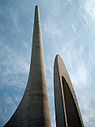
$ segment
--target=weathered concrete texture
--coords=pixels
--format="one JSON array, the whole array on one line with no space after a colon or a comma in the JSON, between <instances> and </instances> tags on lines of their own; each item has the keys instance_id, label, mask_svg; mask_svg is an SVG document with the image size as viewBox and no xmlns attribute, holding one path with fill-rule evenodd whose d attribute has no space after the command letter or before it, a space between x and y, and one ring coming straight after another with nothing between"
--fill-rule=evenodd
<instances>
[{"instance_id":1,"label":"weathered concrete texture","mask_svg":"<svg viewBox=\"0 0 95 127\"><path fill-rule=\"evenodd\" d=\"M48 94L46 84L45 70L44 61L42 41L42 39L40 27L40 20L39 15L38 6L36 6L35 11L34 28L33 33L32 50L32 56L30 68L30 71L28 83L26 88L25 93L21 102L16 111L11 118L6 124L4 127L51 127L50 118L50 114L48 100Z\"/></svg>"},{"instance_id":2,"label":"weathered concrete texture","mask_svg":"<svg viewBox=\"0 0 95 127\"><path fill-rule=\"evenodd\" d=\"M55 59L54 70L54 86L55 102L56 118L56 126L59 127L82 127L84 126L83 123L81 115L79 109L77 101L73 87L71 81L64 64L60 56L58 54Z\"/></svg>"}]
</instances>

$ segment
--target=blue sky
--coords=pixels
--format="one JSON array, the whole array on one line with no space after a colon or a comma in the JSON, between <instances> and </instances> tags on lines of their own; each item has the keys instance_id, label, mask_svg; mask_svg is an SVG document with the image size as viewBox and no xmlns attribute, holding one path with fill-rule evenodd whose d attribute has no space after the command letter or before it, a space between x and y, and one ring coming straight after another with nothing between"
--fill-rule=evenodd
<instances>
[{"instance_id":1,"label":"blue sky","mask_svg":"<svg viewBox=\"0 0 95 127\"><path fill-rule=\"evenodd\" d=\"M95 9L95 1L93 0L51 0L45 1L47 0L37 0L39 1L31 0L0 0L0 127L2 127L9 119L17 107L23 95L25 88L27 84L29 69L31 54L32 38L32 34L34 18L34 10L36 3L39 6L41 15L41 28L43 36L44 54L45 58L46 72L49 94L49 98L51 110L52 126L55 127L54 104L53 97L54 99L53 90L53 68L55 55L59 53L61 55L66 66L76 93L79 105L82 115L85 127L94 127L95 125L95 66Z\"/></svg>"}]
</instances>

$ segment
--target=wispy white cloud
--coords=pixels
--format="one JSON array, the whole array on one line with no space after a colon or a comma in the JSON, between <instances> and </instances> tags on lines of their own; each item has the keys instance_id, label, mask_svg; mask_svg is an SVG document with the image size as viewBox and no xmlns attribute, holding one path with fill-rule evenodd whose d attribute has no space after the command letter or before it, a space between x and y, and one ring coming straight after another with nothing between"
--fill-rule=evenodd
<instances>
[{"instance_id":1,"label":"wispy white cloud","mask_svg":"<svg viewBox=\"0 0 95 127\"><path fill-rule=\"evenodd\" d=\"M90 17L93 21L95 18L95 1L93 0L88 0L84 1L84 8L87 14L89 14Z\"/></svg>"},{"instance_id":2,"label":"wispy white cloud","mask_svg":"<svg viewBox=\"0 0 95 127\"><path fill-rule=\"evenodd\" d=\"M4 98L6 103L8 104L12 104L13 102L12 97L7 95L6 93L4 97L6 98Z\"/></svg>"},{"instance_id":3,"label":"wispy white cloud","mask_svg":"<svg viewBox=\"0 0 95 127\"><path fill-rule=\"evenodd\" d=\"M10 85L16 84L14 85L20 84L19 87L24 87L25 85L24 83L25 79L23 79L22 77L20 80L19 75L22 75L23 78L24 75L24 78L25 78L26 75L26 80L27 79L27 77L29 69L29 65L28 61L21 56L19 54L19 57L17 53L16 55L16 52L7 46L6 47L3 43L1 53L3 55L0 55L0 59L2 62L1 61L0 66L2 74L0 80L1 82L2 80L1 85L9 84ZM4 67L3 70L4 68L6 69L2 72L2 67ZM27 82L27 80L25 81ZM18 80L15 80L16 79Z\"/></svg>"},{"instance_id":4,"label":"wispy white cloud","mask_svg":"<svg viewBox=\"0 0 95 127\"><path fill-rule=\"evenodd\" d=\"M88 82L88 71L84 64L79 65L81 64L79 64L77 67L77 69L72 72L71 71L72 83L73 81L74 85L76 85L76 88L82 89L80 88L84 89L83 88L88 86L89 85Z\"/></svg>"},{"instance_id":5,"label":"wispy white cloud","mask_svg":"<svg viewBox=\"0 0 95 127\"><path fill-rule=\"evenodd\" d=\"M46 32L46 34L50 34L52 36L56 36L57 34L57 36L62 34L62 32L55 23L51 22L49 21L51 20L47 20L46 24L44 26L43 32Z\"/></svg>"},{"instance_id":6,"label":"wispy white cloud","mask_svg":"<svg viewBox=\"0 0 95 127\"><path fill-rule=\"evenodd\" d=\"M95 21L94 23L95 17L95 1L93 0L84 0L86 1L81 0L80 4L81 2L80 6L81 4L81 9L83 13L81 13L86 23L88 28L95 31Z\"/></svg>"},{"instance_id":7,"label":"wispy white cloud","mask_svg":"<svg viewBox=\"0 0 95 127\"><path fill-rule=\"evenodd\" d=\"M81 97L79 102L83 105L80 105L82 113L82 115L84 119L83 118L85 126L88 127L94 127L95 121L94 123L95 110L94 112L95 102L94 104L93 99L95 99L95 98L93 98L90 92L90 91L85 92L86 91L81 91L84 92L83 94L84 97Z\"/></svg>"}]
</instances>

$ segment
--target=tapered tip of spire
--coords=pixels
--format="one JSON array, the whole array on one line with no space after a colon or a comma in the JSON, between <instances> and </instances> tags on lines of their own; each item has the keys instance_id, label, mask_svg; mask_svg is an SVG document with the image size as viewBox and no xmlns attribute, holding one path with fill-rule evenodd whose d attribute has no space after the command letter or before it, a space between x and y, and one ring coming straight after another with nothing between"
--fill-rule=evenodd
<instances>
[{"instance_id":1,"label":"tapered tip of spire","mask_svg":"<svg viewBox=\"0 0 95 127\"><path fill-rule=\"evenodd\" d=\"M59 62L57 61L62 60L61 56L58 54L55 56L55 62Z\"/></svg>"},{"instance_id":2,"label":"tapered tip of spire","mask_svg":"<svg viewBox=\"0 0 95 127\"><path fill-rule=\"evenodd\" d=\"M35 8L36 12L38 9L38 5L36 5Z\"/></svg>"},{"instance_id":3,"label":"tapered tip of spire","mask_svg":"<svg viewBox=\"0 0 95 127\"><path fill-rule=\"evenodd\" d=\"M38 5L35 6L35 10L34 23L34 28L36 32L38 31L39 33L40 29L40 16L39 9Z\"/></svg>"},{"instance_id":4,"label":"tapered tip of spire","mask_svg":"<svg viewBox=\"0 0 95 127\"><path fill-rule=\"evenodd\" d=\"M35 8L38 8L38 5L36 5Z\"/></svg>"},{"instance_id":5,"label":"tapered tip of spire","mask_svg":"<svg viewBox=\"0 0 95 127\"><path fill-rule=\"evenodd\" d=\"M35 14L38 18L39 13L39 9L37 4L35 7Z\"/></svg>"}]
</instances>

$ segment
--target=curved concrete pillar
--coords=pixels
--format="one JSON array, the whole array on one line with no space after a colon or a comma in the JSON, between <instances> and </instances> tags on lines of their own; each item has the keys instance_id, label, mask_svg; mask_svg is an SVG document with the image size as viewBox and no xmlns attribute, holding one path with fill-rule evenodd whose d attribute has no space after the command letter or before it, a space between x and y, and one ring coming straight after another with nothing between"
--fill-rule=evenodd
<instances>
[{"instance_id":1,"label":"curved concrete pillar","mask_svg":"<svg viewBox=\"0 0 95 127\"><path fill-rule=\"evenodd\" d=\"M84 126L83 123L81 115L79 109L77 101L75 94L70 78L68 74L65 66L60 56L58 54L55 59L54 68L54 87L55 103L56 119L56 126L59 127L82 127Z\"/></svg>"}]
</instances>

